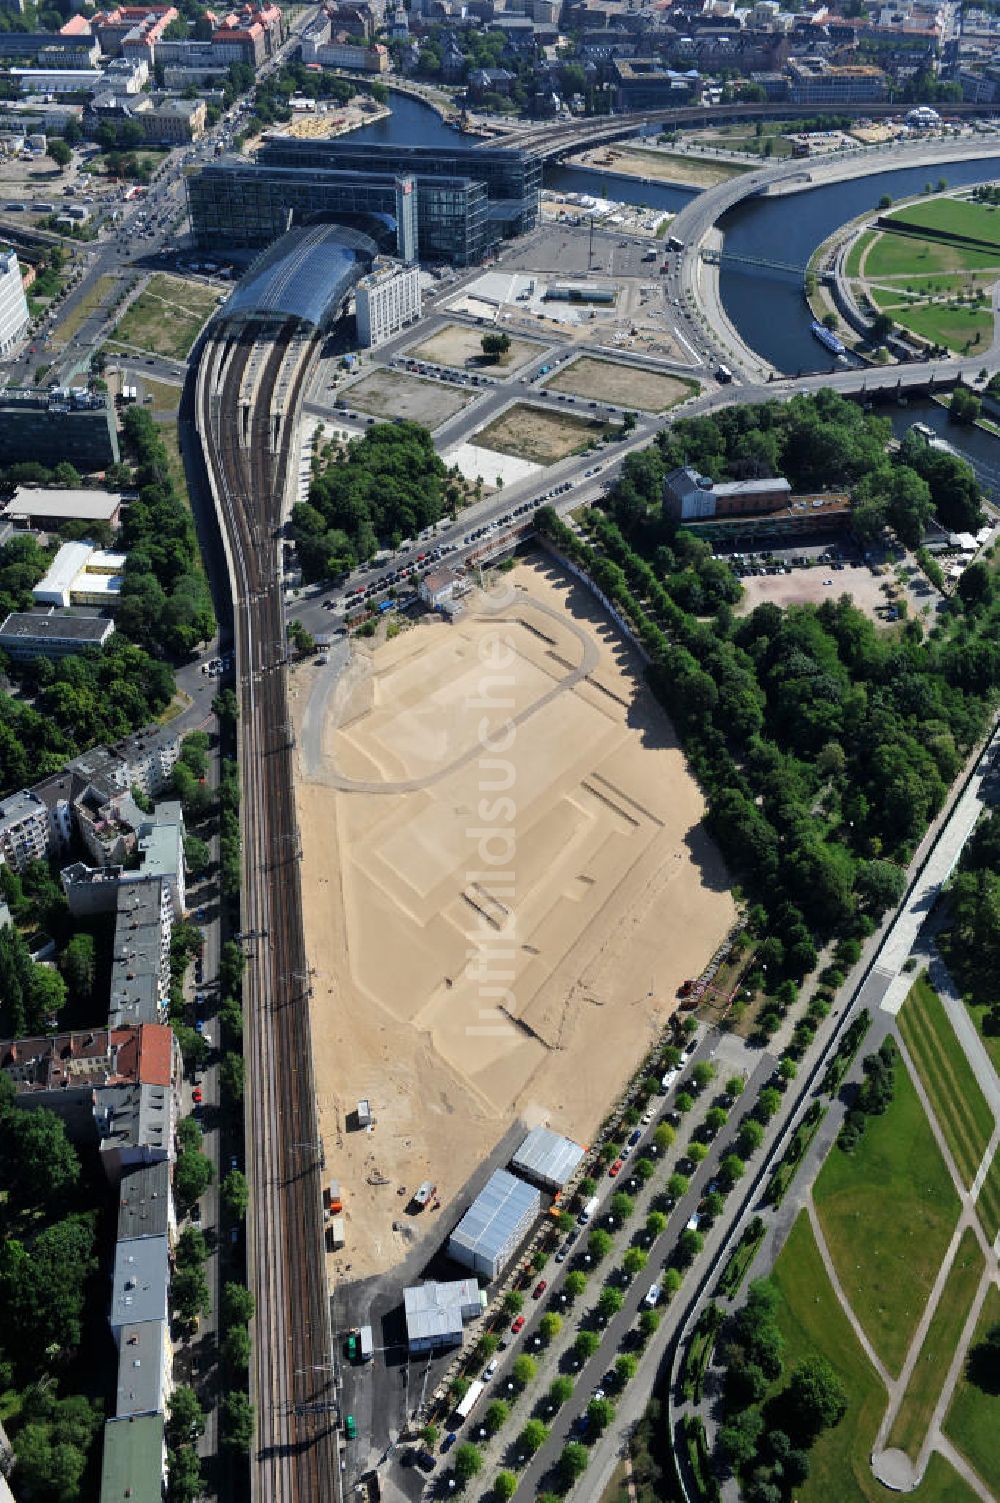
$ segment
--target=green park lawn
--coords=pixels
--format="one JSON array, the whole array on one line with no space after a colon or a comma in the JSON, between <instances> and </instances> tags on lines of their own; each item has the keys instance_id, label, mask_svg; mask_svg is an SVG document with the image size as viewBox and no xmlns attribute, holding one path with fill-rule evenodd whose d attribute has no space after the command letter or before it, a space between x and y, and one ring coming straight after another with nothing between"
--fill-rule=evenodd
<instances>
[{"instance_id":1,"label":"green park lawn","mask_svg":"<svg viewBox=\"0 0 1000 1503\"><path fill-rule=\"evenodd\" d=\"M878 232L874 230L868 230L857 239L848 253L845 264L845 273L848 278L860 276L863 257L877 237Z\"/></svg>"},{"instance_id":2,"label":"green park lawn","mask_svg":"<svg viewBox=\"0 0 1000 1503\"><path fill-rule=\"evenodd\" d=\"M867 291L869 296L879 309L894 311L899 308L908 306L910 301L906 296L903 289L889 289L882 287L869 287Z\"/></svg>"},{"instance_id":3,"label":"green park lawn","mask_svg":"<svg viewBox=\"0 0 1000 1503\"><path fill-rule=\"evenodd\" d=\"M993 317L989 305L978 308L937 303L914 306L897 315L896 322L934 343L946 345L952 350L963 351L966 345L988 347L992 341Z\"/></svg>"},{"instance_id":4,"label":"green park lawn","mask_svg":"<svg viewBox=\"0 0 1000 1503\"><path fill-rule=\"evenodd\" d=\"M976 1204L977 1213L986 1235L990 1242L994 1242L1000 1227L1000 1148L994 1154L988 1170L982 1184Z\"/></svg>"},{"instance_id":5,"label":"green park lawn","mask_svg":"<svg viewBox=\"0 0 1000 1503\"><path fill-rule=\"evenodd\" d=\"M992 1111L985 1098L940 1000L924 973L914 984L899 1015L900 1032L930 1100L932 1107L965 1185L970 1186L980 1166L995 1125Z\"/></svg>"},{"instance_id":6,"label":"green park lawn","mask_svg":"<svg viewBox=\"0 0 1000 1503\"><path fill-rule=\"evenodd\" d=\"M894 1099L885 1114L868 1118L862 1140L852 1154L833 1148L816 1180L814 1199L829 1250L852 1308L881 1359L891 1372L898 1375L960 1211L957 1196L903 1061L896 1066Z\"/></svg>"},{"instance_id":7,"label":"green park lawn","mask_svg":"<svg viewBox=\"0 0 1000 1503\"><path fill-rule=\"evenodd\" d=\"M892 280L892 284L898 286L900 293L910 293L926 298L946 293L981 290L988 291L996 279L996 273L985 272L969 272L913 277L897 277Z\"/></svg>"},{"instance_id":8,"label":"green park lawn","mask_svg":"<svg viewBox=\"0 0 1000 1503\"><path fill-rule=\"evenodd\" d=\"M785 1374L806 1357L819 1352L831 1362L850 1398L848 1412L836 1427L821 1434L810 1453L810 1477L796 1492L797 1503L885 1503L888 1495L871 1473L870 1453L887 1400L886 1391L865 1356L827 1278L807 1216L800 1213L773 1270L772 1279L780 1294L776 1319L785 1341ZM915 1503L972 1503L974 1496L945 1459L935 1452L920 1486L907 1496Z\"/></svg>"},{"instance_id":9,"label":"green park lawn","mask_svg":"<svg viewBox=\"0 0 1000 1503\"><path fill-rule=\"evenodd\" d=\"M891 233L880 233L868 253L864 266L864 275L871 280L886 276L916 276L979 270L1000 267L1000 251L994 253Z\"/></svg>"},{"instance_id":10,"label":"green park lawn","mask_svg":"<svg viewBox=\"0 0 1000 1503\"><path fill-rule=\"evenodd\" d=\"M941 1395L943 1381L952 1360L976 1293L984 1267L984 1260L975 1232L968 1226L963 1235L913 1370L902 1403L892 1427L888 1444L904 1451L915 1461L926 1436L934 1409Z\"/></svg>"},{"instance_id":11,"label":"green park lawn","mask_svg":"<svg viewBox=\"0 0 1000 1503\"><path fill-rule=\"evenodd\" d=\"M996 206L948 198L939 198L904 206L889 217L912 226L957 234L994 244L1000 249L1000 210Z\"/></svg>"},{"instance_id":12,"label":"green park lawn","mask_svg":"<svg viewBox=\"0 0 1000 1503\"><path fill-rule=\"evenodd\" d=\"M945 1433L972 1465L995 1494L1000 1494L1000 1445L997 1440L1000 1429L1000 1393L988 1394L963 1375L956 1386L955 1394L944 1424ZM1000 1321L1000 1289L994 1284L988 1292L972 1342L973 1346L982 1339L989 1327Z\"/></svg>"}]
</instances>

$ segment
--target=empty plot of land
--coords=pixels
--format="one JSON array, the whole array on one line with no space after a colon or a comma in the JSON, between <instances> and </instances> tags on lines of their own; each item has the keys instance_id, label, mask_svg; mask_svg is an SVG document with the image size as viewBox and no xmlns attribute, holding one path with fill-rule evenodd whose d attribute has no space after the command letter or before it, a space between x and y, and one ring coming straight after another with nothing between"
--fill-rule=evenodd
<instances>
[{"instance_id":1,"label":"empty plot of land","mask_svg":"<svg viewBox=\"0 0 1000 1503\"><path fill-rule=\"evenodd\" d=\"M343 399L349 407L383 418L403 418L419 423L432 430L462 409L470 399L470 394L457 386L412 376L395 371L379 370L371 373L342 391Z\"/></svg>"},{"instance_id":2,"label":"empty plot of land","mask_svg":"<svg viewBox=\"0 0 1000 1503\"><path fill-rule=\"evenodd\" d=\"M889 1445L903 1450L915 1461L926 1436L932 1414L941 1394L944 1377L954 1356L983 1273L984 1262L977 1238L971 1228L967 1228L963 1235L909 1380L903 1400L890 1431Z\"/></svg>"},{"instance_id":3,"label":"empty plot of land","mask_svg":"<svg viewBox=\"0 0 1000 1503\"><path fill-rule=\"evenodd\" d=\"M699 187L711 187L740 175L751 169L738 164L691 154L675 154L656 149L599 147L569 158L569 165L595 166L604 168L609 172L650 180L684 183Z\"/></svg>"},{"instance_id":4,"label":"empty plot of land","mask_svg":"<svg viewBox=\"0 0 1000 1503\"><path fill-rule=\"evenodd\" d=\"M545 383L547 388L626 407L655 412L665 411L699 390L697 383L624 363L587 356L582 356L563 368Z\"/></svg>"},{"instance_id":5,"label":"empty plot of land","mask_svg":"<svg viewBox=\"0 0 1000 1503\"><path fill-rule=\"evenodd\" d=\"M187 357L204 323L222 299L214 290L171 276L156 274L120 319L114 331L115 343L137 348L180 361Z\"/></svg>"},{"instance_id":6,"label":"empty plot of land","mask_svg":"<svg viewBox=\"0 0 1000 1503\"><path fill-rule=\"evenodd\" d=\"M939 998L923 974L913 986L899 1015L900 1032L929 1097L932 1107L964 1183L970 1186L979 1168L995 1125L992 1113Z\"/></svg>"},{"instance_id":7,"label":"empty plot of land","mask_svg":"<svg viewBox=\"0 0 1000 1503\"><path fill-rule=\"evenodd\" d=\"M589 1139L614 1094L672 1011L678 984L699 970L728 929L734 910L722 864L700 826L704 805L665 717L644 686L641 671L587 593L545 565L532 563L504 577L504 595L469 597L465 614L450 625L435 620L355 658L336 687L319 756L306 723L299 739L303 764L298 790L307 946L314 971L313 1042L327 1167L343 1184L352 1277L396 1262L412 1236L396 1192L432 1178L447 1201L492 1150L514 1119L551 1121L581 1142ZM376 1120L374 1133L347 1132L347 1117L359 1097L369 1097Z\"/></svg>"},{"instance_id":8,"label":"empty plot of land","mask_svg":"<svg viewBox=\"0 0 1000 1503\"><path fill-rule=\"evenodd\" d=\"M472 441L479 448L488 449L544 465L553 464L574 453L581 452L590 444L615 431L615 426L605 422L551 410L526 403L516 403L487 426L474 434Z\"/></svg>"},{"instance_id":9,"label":"empty plot of land","mask_svg":"<svg viewBox=\"0 0 1000 1503\"><path fill-rule=\"evenodd\" d=\"M817 1178L813 1197L831 1255L854 1313L889 1371L898 1375L953 1232L959 1210L958 1198L908 1072L901 1061L896 1064L894 1097L884 1116L868 1117L860 1146L850 1155L834 1147Z\"/></svg>"},{"instance_id":10,"label":"empty plot of land","mask_svg":"<svg viewBox=\"0 0 1000 1503\"><path fill-rule=\"evenodd\" d=\"M406 353L409 358L461 368L468 366L490 370L514 371L541 354L544 347L530 340L511 338L509 350L498 358L487 360L482 351L482 341L484 330L455 323L447 325L419 344L408 349Z\"/></svg>"}]
</instances>

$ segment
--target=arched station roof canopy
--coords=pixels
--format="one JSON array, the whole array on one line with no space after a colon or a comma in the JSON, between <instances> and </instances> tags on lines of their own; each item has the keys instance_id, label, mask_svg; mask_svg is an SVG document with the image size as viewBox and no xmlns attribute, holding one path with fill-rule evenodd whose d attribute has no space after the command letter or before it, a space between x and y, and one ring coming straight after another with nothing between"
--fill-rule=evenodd
<instances>
[{"instance_id":1,"label":"arched station roof canopy","mask_svg":"<svg viewBox=\"0 0 1000 1503\"><path fill-rule=\"evenodd\" d=\"M254 261L221 310L220 316L223 321L262 321L295 320L320 330L337 317L349 291L367 271L379 250L374 240L356 230L334 223L293 228L284 234Z\"/></svg>"}]
</instances>

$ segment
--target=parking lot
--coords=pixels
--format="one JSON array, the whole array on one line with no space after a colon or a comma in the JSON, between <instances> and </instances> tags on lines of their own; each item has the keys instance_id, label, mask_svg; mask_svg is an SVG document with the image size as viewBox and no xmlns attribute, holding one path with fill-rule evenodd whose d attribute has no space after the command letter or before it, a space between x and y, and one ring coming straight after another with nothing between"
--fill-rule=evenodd
<instances>
[{"instance_id":1,"label":"parking lot","mask_svg":"<svg viewBox=\"0 0 1000 1503\"><path fill-rule=\"evenodd\" d=\"M828 540L781 549L722 553L740 580L745 592L736 613L744 616L766 601L782 607L798 604L821 604L824 600L849 594L856 606L878 622L888 625L900 620L904 614L918 614L926 607L934 608L941 598L914 563L890 559L865 560L858 546L846 539L831 544ZM898 608L901 600L906 602L904 612Z\"/></svg>"}]
</instances>

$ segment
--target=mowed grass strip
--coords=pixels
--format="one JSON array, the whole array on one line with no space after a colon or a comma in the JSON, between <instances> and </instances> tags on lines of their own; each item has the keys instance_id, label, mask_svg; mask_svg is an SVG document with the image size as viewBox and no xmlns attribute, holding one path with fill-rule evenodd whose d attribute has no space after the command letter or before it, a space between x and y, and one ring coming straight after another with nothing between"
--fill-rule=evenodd
<instances>
[{"instance_id":1,"label":"mowed grass strip","mask_svg":"<svg viewBox=\"0 0 1000 1503\"><path fill-rule=\"evenodd\" d=\"M903 1450L915 1461L927 1433L933 1411L941 1395L943 1382L953 1357L983 1273L984 1261L975 1232L968 1226L963 1235L911 1375L902 1403L890 1432L889 1445Z\"/></svg>"},{"instance_id":2,"label":"mowed grass strip","mask_svg":"<svg viewBox=\"0 0 1000 1503\"><path fill-rule=\"evenodd\" d=\"M921 975L911 989L898 1018L900 1032L929 1097L935 1114L965 1185L971 1185L980 1166L994 1129L994 1118L942 1003L925 975Z\"/></svg>"},{"instance_id":3,"label":"mowed grass strip","mask_svg":"<svg viewBox=\"0 0 1000 1503\"><path fill-rule=\"evenodd\" d=\"M870 278L897 275L927 275L986 269L1000 267L1000 251L992 252L889 232L879 232L876 241L868 250L863 269L865 277Z\"/></svg>"},{"instance_id":4,"label":"mowed grass strip","mask_svg":"<svg viewBox=\"0 0 1000 1503\"><path fill-rule=\"evenodd\" d=\"M853 1310L884 1364L898 1375L960 1212L958 1198L907 1070L900 1060L895 1069L895 1097L884 1115L868 1118L861 1143L851 1155L833 1148L815 1184L814 1199L831 1256Z\"/></svg>"},{"instance_id":5,"label":"mowed grass strip","mask_svg":"<svg viewBox=\"0 0 1000 1503\"><path fill-rule=\"evenodd\" d=\"M1000 1496L1000 1393L986 1391L971 1380L967 1369L956 1385L954 1397L943 1426L946 1435L973 1466L994 1494ZM982 1341L990 1327L1000 1322L1000 1290L994 1283L988 1292L970 1347L970 1352Z\"/></svg>"},{"instance_id":6,"label":"mowed grass strip","mask_svg":"<svg viewBox=\"0 0 1000 1503\"><path fill-rule=\"evenodd\" d=\"M848 253L845 265L845 275L850 278L860 276L863 257L877 237L878 231L868 230L861 235L855 242Z\"/></svg>"},{"instance_id":7,"label":"mowed grass strip","mask_svg":"<svg viewBox=\"0 0 1000 1503\"><path fill-rule=\"evenodd\" d=\"M893 220L920 228L964 236L993 244L1000 248L1000 213L995 206L948 198L943 198L904 206L888 217Z\"/></svg>"},{"instance_id":8,"label":"mowed grass strip","mask_svg":"<svg viewBox=\"0 0 1000 1503\"><path fill-rule=\"evenodd\" d=\"M977 308L936 303L923 305L896 313L896 321L929 341L960 351L966 347L979 345L986 349L992 341L993 319L989 306Z\"/></svg>"},{"instance_id":9,"label":"mowed grass strip","mask_svg":"<svg viewBox=\"0 0 1000 1503\"><path fill-rule=\"evenodd\" d=\"M994 1242L1000 1229L1000 1148L994 1154L988 1170L984 1178L976 1204L976 1211L986 1236L990 1243Z\"/></svg>"},{"instance_id":10,"label":"mowed grass strip","mask_svg":"<svg viewBox=\"0 0 1000 1503\"><path fill-rule=\"evenodd\" d=\"M785 1342L783 1383L803 1358L819 1353L831 1363L849 1395L848 1412L837 1426L820 1434L810 1453L810 1478L794 1491L798 1503L886 1503L887 1494L871 1473L870 1455L887 1400L886 1390L864 1354L830 1285L806 1213L799 1214L771 1275L780 1295L776 1317ZM942 1456L933 1454L920 1487L907 1496L914 1503L972 1503L975 1495Z\"/></svg>"}]
</instances>

